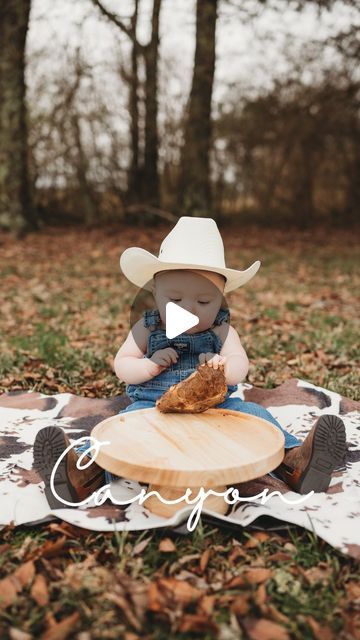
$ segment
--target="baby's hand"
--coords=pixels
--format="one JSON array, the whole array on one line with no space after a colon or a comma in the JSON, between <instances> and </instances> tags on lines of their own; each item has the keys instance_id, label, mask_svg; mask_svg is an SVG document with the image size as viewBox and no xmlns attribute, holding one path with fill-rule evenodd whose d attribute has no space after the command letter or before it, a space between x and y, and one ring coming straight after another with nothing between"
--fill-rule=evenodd
<instances>
[{"instance_id":1,"label":"baby's hand","mask_svg":"<svg viewBox=\"0 0 360 640\"><path fill-rule=\"evenodd\" d=\"M172 348L168 347L168 348L158 350L151 356L150 360L156 364L160 367L166 368L172 364L177 362L178 357L178 353Z\"/></svg>"},{"instance_id":2,"label":"baby's hand","mask_svg":"<svg viewBox=\"0 0 360 640\"><path fill-rule=\"evenodd\" d=\"M210 367L216 369L220 368L218 367L220 366L224 366L227 359L223 356L209 352L205 353L200 353L199 358L200 365L204 366L205 364Z\"/></svg>"}]
</instances>

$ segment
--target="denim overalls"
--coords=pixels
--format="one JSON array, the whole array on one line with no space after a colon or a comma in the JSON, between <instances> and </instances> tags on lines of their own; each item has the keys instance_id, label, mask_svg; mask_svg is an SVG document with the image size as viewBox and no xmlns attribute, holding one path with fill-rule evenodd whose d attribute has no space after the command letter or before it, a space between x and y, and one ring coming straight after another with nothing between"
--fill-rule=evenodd
<instances>
[{"instance_id":1,"label":"denim overalls","mask_svg":"<svg viewBox=\"0 0 360 640\"><path fill-rule=\"evenodd\" d=\"M179 355L177 362L172 364L161 373L150 380L141 384L127 384L126 392L133 402L119 413L154 407L156 400L172 385L186 379L195 370L199 363L199 353L220 353L222 342L218 335L211 329L193 334L182 334L172 339L167 339L165 330L160 328L160 315L158 310L144 311L144 325L150 330L145 357L150 358L156 350L173 347ZM246 402L237 397L230 397L232 393L237 390L237 385L228 385L228 392L225 400L216 408L224 408L254 415L269 421L283 432L285 439L285 450L301 445L301 441L293 435L285 431L267 409L253 402ZM229 321L229 310L220 308L214 322L214 326ZM107 484L118 477L105 470L105 478ZM78 452L85 451L89 445L85 442L74 450Z\"/></svg>"},{"instance_id":2,"label":"denim overalls","mask_svg":"<svg viewBox=\"0 0 360 640\"><path fill-rule=\"evenodd\" d=\"M172 339L167 338L165 330L160 328L160 315L158 310L144 311L144 326L150 330L145 357L150 358L156 351L170 347L174 349L179 355L177 362L172 364L162 372L150 380L138 385L132 384L126 385L126 394L137 404L136 408L144 408L139 406L139 401L150 401L154 403L170 386L186 379L198 367L200 354L209 352L214 353L220 353L222 342L218 335L211 329L193 334L184 333ZM214 321L214 327L229 320L229 312L225 309L220 309ZM227 397L237 389L237 385L228 386Z\"/></svg>"}]
</instances>

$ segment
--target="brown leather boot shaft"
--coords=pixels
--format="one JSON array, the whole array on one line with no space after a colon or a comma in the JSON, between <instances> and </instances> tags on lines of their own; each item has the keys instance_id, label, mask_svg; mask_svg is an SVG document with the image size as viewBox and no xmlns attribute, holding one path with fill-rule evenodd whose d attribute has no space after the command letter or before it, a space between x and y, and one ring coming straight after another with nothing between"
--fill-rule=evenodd
<instances>
[{"instance_id":1,"label":"brown leather boot shaft","mask_svg":"<svg viewBox=\"0 0 360 640\"><path fill-rule=\"evenodd\" d=\"M302 444L287 451L282 462L278 468L273 471L292 488L299 493L306 493L310 491L319 492L326 491L330 483L332 474L339 464L343 463L346 447L346 434L343 421L338 416L327 414L320 417Z\"/></svg>"},{"instance_id":2,"label":"brown leather boot shaft","mask_svg":"<svg viewBox=\"0 0 360 640\"><path fill-rule=\"evenodd\" d=\"M67 471L70 481L76 490L78 494L81 493L85 497L105 484L105 474L103 469L94 461L85 469L78 469L76 465L82 453L77 453L72 447L68 452L66 460L67 464ZM86 465L91 458L90 456L86 455L81 462L81 466ZM71 443L66 436L68 443L67 447Z\"/></svg>"},{"instance_id":3,"label":"brown leather boot shaft","mask_svg":"<svg viewBox=\"0 0 360 640\"><path fill-rule=\"evenodd\" d=\"M276 474L293 489L297 488L301 475L303 471L309 462L312 450L312 446L315 430L315 424L312 429L302 444L291 449L285 452L285 456L282 462L276 470Z\"/></svg>"},{"instance_id":4,"label":"brown leather boot shaft","mask_svg":"<svg viewBox=\"0 0 360 640\"><path fill-rule=\"evenodd\" d=\"M315 424L312 429L305 439L301 445L293 448L286 452L284 458L282 462L291 467L295 469L295 468L304 469L307 465L310 459L312 450L312 445L315 432Z\"/></svg>"}]
</instances>

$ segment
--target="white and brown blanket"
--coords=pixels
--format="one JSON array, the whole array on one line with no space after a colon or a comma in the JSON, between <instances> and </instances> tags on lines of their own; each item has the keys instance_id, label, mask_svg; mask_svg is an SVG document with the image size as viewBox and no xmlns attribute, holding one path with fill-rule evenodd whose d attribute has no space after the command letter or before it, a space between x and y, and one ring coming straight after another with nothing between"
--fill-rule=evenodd
<instances>
[{"instance_id":1,"label":"white and brown blanket","mask_svg":"<svg viewBox=\"0 0 360 640\"><path fill-rule=\"evenodd\" d=\"M127 400L121 396L105 399L83 398L67 393L50 396L32 392L13 392L0 396L0 527L12 522L16 525L33 524L58 518L84 528L100 531L125 530L138 530L171 526L176 527L188 520L194 505L186 505L172 518L166 519L153 514L137 501L123 506L113 505L109 499L101 506L84 506L80 508L67 508L51 511L44 494L44 486L33 467L33 445L37 432L47 425L61 425L72 441L88 434L98 422L117 413L126 406ZM347 448L344 467L334 474L328 492L314 494L303 503L291 505L284 502L276 495L263 505L258 501L239 502L228 509L228 513L223 516L211 514L204 508L202 512L216 518L216 522L244 527L267 516L283 522L297 524L315 533L334 547L353 557L360 558L360 404L303 380L291 379L274 389L259 389L247 384L240 385L236 394L248 401L256 402L268 408L285 429L303 439L319 416L329 413L341 416L346 426ZM243 496L255 496L265 488L280 491L288 500L300 498L282 482L267 475L242 485ZM111 493L116 500L124 502L139 494L144 485L124 478L111 483Z\"/></svg>"}]
</instances>

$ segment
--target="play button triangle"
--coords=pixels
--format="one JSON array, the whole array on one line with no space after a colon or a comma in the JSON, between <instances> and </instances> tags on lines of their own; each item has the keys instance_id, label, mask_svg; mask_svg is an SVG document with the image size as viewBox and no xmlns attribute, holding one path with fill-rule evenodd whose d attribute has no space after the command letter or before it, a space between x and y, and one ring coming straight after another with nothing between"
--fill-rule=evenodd
<instances>
[{"instance_id":1,"label":"play button triangle","mask_svg":"<svg viewBox=\"0 0 360 640\"><path fill-rule=\"evenodd\" d=\"M183 309L183 308L172 302L168 302L166 305L166 334L167 338L171 339L176 337L199 323L199 318L195 315Z\"/></svg>"}]
</instances>

